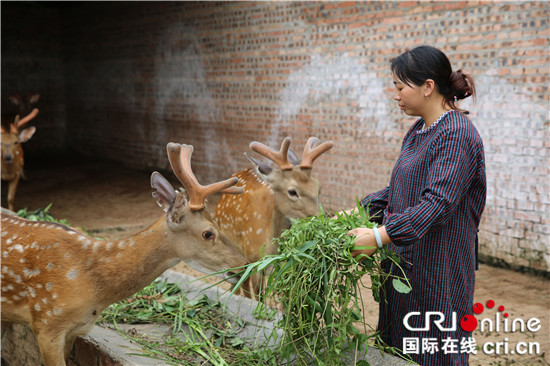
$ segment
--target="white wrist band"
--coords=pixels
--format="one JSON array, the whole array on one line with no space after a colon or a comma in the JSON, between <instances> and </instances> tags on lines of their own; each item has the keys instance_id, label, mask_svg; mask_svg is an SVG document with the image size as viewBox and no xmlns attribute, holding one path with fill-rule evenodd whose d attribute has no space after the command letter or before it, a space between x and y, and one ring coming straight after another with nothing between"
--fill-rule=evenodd
<instances>
[{"instance_id":1,"label":"white wrist band","mask_svg":"<svg viewBox=\"0 0 550 366\"><path fill-rule=\"evenodd\" d=\"M373 229L377 245L378 248L381 249L383 248L383 244L381 238L378 228L375 226Z\"/></svg>"}]
</instances>

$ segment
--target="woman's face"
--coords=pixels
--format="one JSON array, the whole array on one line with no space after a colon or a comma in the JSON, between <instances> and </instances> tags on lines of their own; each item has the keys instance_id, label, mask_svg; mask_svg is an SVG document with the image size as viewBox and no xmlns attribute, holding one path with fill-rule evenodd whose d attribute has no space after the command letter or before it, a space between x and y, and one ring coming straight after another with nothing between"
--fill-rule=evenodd
<instances>
[{"instance_id":1,"label":"woman's face","mask_svg":"<svg viewBox=\"0 0 550 366\"><path fill-rule=\"evenodd\" d=\"M414 116L418 116L422 115L422 110L426 103L426 99L424 93L423 87L419 87L414 85L408 85L402 81L393 73L393 80L396 90L393 99L397 101L399 108L403 111L408 115Z\"/></svg>"}]
</instances>

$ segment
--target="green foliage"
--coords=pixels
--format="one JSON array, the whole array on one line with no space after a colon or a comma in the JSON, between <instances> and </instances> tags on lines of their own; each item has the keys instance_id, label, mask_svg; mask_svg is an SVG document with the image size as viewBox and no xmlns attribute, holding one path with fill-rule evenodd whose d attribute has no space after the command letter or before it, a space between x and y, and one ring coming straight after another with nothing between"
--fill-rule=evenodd
<instances>
[{"instance_id":1,"label":"green foliage","mask_svg":"<svg viewBox=\"0 0 550 366\"><path fill-rule=\"evenodd\" d=\"M198 364L219 365L276 365L270 359L266 350L250 350L244 340L238 337L238 333L245 324L244 320L226 313L223 304L212 301L205 296L193 301L187 300L178 285L157 279L151 284L127 299L111 305L102 312L99 323L112 323L118 329L117 323L141 324L148 323L165 324L171 327L172 335L161 339L151 339L144 335L136 333L123 335L142 345L144 352L139 355L162 360L173 365L194 365Z\"/></svg>"},{"instance_id":2,"label":"green foliage","mask_svg":"<svg viewBox=\"0 0 550 366\"><path fill-rule=\"evenodd\" d=\"M26 219L33 221L43 221L54 222L59 223L65 225L69 225L66 219L55 219L49 212L50 207L51 209L52 203L50 203L47 207L38 209L29 213L28 208L21 209L17 213L17 215Z\"/></svg>"},{"instance_id":3,"label":"green foliage","mask_svg":"<svg viewBox=\"0 0 550 366\"><path fill-rule=\"evenodd\" d=\"M361 286L366 287L362 282L362 276L370 275L372 293L375 300L380 302L380 293L386 281L391 277L396 290L406 293L412 288L400 280L407 282L407 278L392 276L382 270L382 261L390 261L394 266L399 266L399 258L385 247L376 251L372 256L363 255L356 257L352 256L351 250L362 249L354 246L354 236L347 236L349 230L359 227L373 228L374 224L367 213L358 203L358 211L351 214L343 212L332 218L324 214L295 221L290 229L284 232L278 240L279 254L265 257L261 260L248 266L241 281L248 276L272 265L265 289L265 299L273 299L283 306L283 318L278 325L284 333L279 348L275 351L288 361L292 360L300 364L346 365L343 353L364 352L369 343L384 348L379 336L372 328L362 322L362 311Z\"/></svg>"}]
</instances>

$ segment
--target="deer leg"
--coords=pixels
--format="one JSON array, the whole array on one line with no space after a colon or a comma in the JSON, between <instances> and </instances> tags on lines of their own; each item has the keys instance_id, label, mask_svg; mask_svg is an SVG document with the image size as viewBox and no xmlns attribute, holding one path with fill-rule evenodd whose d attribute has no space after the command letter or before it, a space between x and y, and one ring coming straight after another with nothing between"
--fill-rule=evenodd
<instances>
[{"instance_id":1,"label":"deer leg","mask_svg":"<svg viewBox=\"0 0 550 366\"><path fill-rule=\"evenodd\" d=\"M64 358L65 360L68 359L73 348L74 342L76 338L76 336L71 336L73 337L67 337L65 341L64 354Z\"/></svg>"},{"instance_id":2,"label":"deer leg","mask_svg":"<svg viewBox=\"0 0 550 366\"><path fill-rule=\"evenodd\" d=\"M44 361L44 366L66 366L64 353L65 347L65 335L54 334L50 333L46 330L38 331L37 336L38 341L39 345Z\"/></svg>"},{"instance_id":3,"label":"deer leg","mask_svg":"<svg viewBox=\"0 0 550 366\"><path fill-rule=\"evenodd\" d=\"M18 174L14 179L9 182L8 193L8 206L9 210L14 211L14 206L15 196L18 184L20 177Z\"/></svg>"}]
</instances>

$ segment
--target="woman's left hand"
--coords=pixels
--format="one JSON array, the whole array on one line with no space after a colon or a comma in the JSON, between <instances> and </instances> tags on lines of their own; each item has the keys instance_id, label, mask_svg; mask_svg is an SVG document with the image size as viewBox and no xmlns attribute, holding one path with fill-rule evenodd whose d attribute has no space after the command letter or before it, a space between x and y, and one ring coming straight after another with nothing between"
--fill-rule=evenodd
<instances>
[{"instance_id":1,"label":"woman's left hand","mask_svg":"<svg viewBox=\"0 0 550 366\"><path fill-rule=\"evenodd\" d=\"M370 256L376 251L377 247L376 239L374 234L374 230L368 228L361 227L350 230L347 235L353 235L356 237L354 242L355 246L360 247L368 247L363 249L352 250L351 254L355 257L361 254L364 254Z\"/></svg>"}]
</instances>

